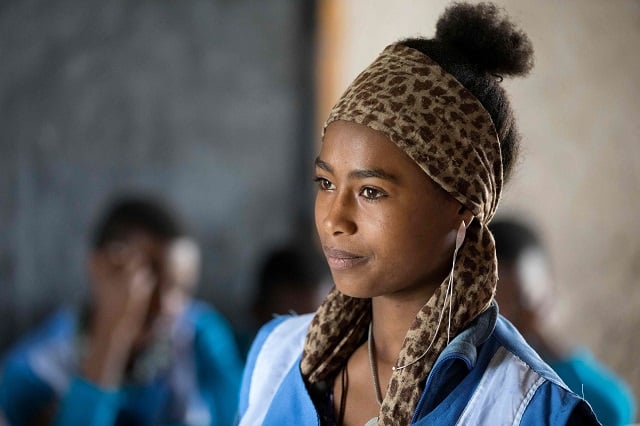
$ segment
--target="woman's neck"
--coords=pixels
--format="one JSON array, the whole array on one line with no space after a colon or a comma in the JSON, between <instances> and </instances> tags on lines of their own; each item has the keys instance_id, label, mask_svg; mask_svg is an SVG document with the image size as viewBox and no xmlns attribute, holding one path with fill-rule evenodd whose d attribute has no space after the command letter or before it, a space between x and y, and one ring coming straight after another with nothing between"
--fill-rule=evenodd
<instances>
[{"instance_id":1,"label":"woman's neck","mask_svg":"<svg viewBox=\"0 0 640 426\"><path fill-rule=\"evenodd\" d=\"M434 292L432 291L422 297L414 297L406 299L388 296L381 296L372 298L372 307L373 339L375 343L376 358L379 364L394 366L404 342L407 332L414 322L418 313Z\"/></svg>"}]
</instances>

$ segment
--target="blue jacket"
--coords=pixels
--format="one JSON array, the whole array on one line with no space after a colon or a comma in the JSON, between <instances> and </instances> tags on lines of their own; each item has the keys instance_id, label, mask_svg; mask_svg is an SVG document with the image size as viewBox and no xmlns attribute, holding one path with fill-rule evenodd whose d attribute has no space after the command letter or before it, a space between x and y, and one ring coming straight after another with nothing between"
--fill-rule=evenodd
<instances>
[{"instance_id":1,"label":"blue jacket","mask_svg":"<svg viewBox=\"0 0 640 426\"><path fill-rule=\"evenodd\" d=\"M413 417L412 424L419 425L504 425L586 425L598 423L588 404L581 398L569 390L548 365L531 349L513 326L505 319L499 316L495 305L477 318L472 325L453 340L438 357L427 379L426 386ZM280 317L265 325L256 338L247 360L240 397L240 425L319 425L319 418L299 370L299 366L304 339L312 315L294 317Z\"/></svg>"},{"instance_id":2,"label":"blue jacket","mask_svg":"<svg viewBox=\"0 0 640 426\"><path fill-rule=\"evenodd\" d=\"M159 424L232 425L235 417L242 365L231 331L226 321L217 313L202 303L193 302L174 328L170 362L157 373L150 374L148 380L124 385L119 389L109 390L100 388L77 375L78 357L78 327L77 316L69 310L61 310L32 334L17 344L7 355L0 378L0 412L4 412L10 425L33 425L38 416L49 410L55 410L57 425L109 426L118 424L155 425Z\"/></svg>"},{"instance_id":3,"label":"blue jacket","mask_svg":"<svg viewBox=\"0 0 640 426\"><path fill-rule=\"evenodd\" d=\"M632 392L623 380L596 359L591 352L583 348L575 351L567 357L559 359L546 359L549 364L569 387L575 392L581 395L587 400L602 423L608 426L621 426L633 423L636 411L636 403Z\"/></svg>"}]
</instances>

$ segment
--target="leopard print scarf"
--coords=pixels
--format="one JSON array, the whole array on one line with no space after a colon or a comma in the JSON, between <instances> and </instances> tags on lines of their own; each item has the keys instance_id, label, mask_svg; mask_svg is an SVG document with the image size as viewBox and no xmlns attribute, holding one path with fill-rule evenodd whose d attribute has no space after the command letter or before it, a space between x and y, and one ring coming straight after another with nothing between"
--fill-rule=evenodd
<instances>
[{"instance_id":1,"label":"leopard print scarf","mask_svg":"<svg viewBox=\"0 0 640 426\"><path fill-rule=\"evenodd\" d=\"M493 297L497 280L497 264L494 241L486 226L496 210L502 187L502 167L499 141L491 118L480 102L462 85L430 58L418 51L400 44L393 44L385 49L377 59L357 77L332 110L324 127L336 120L344 120L365 125L384 134L415 161L427 175L471 211L475 217L468 229L453 271L453 307L450 332L452 338L466 328L472 320L488 307ZM378 425L409 424L423 390L427 376L438 356L447 344L448 311L439 327L439 320L446 296L447 278L418 313L405 338L396 366L411 365L394 371L380 410ZM371 300L345 296L334 288L315 314L306 337L301 364L302 374L310 384L333 378L365 337L371 317ZM426 355L415 362L425 351L433 339L433 345Z\"/></svg>"}]
</instances>

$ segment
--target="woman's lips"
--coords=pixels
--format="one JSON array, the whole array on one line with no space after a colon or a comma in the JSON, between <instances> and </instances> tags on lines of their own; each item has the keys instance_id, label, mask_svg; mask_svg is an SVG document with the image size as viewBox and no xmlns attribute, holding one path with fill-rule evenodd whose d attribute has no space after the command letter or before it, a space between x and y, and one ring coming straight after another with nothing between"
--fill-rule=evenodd
<instances>
[{"instance_id":1,"label":"woman's lips","mask_svg":"<svg viewBox=\"0 0 640 426\"><path fill-rule=\"evenodd\" d=\"M346 251L328 247L322 247L329 266L332 270L346 270L362 264L367 261L367 257L356 254Z\"/></svg>"}]
</instances>

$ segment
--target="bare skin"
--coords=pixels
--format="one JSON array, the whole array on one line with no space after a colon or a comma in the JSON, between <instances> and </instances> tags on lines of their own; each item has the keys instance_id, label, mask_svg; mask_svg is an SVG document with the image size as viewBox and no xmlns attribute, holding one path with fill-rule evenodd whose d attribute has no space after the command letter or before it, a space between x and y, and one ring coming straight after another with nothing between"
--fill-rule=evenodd
<instances>
[{"instance_id":1,"label":"bare skin","mask_svg":"<svg viewBox=\"0 0 640 426\"><path fill-rule=\"evenodd\" d=\"M348 296L372 298L373 333L380 386L383 398L405 336L416 315L448 274L457 230L462 220L469 224L473 215L441 189L403 152L382 134L359 124L337 121L328 127L316 167L319 190L316 200L316 224L321 242L337 288ZM346 366L349 378L344 419L344 425L361 425L379 414L379 405L376 401L366 342L352 354ZM335 413L339 412L342 387L339 375L334 382Z\"/></svg>"},{"instance_id":2,"label":"bare skin","mask_svg":"<svg viewBox=\"0 0 640 426\"><path fill-rule=\"evenodd\" d=\"M127 244L123 243L113 244L92 254L90 267L94 292L95 306L92 317L87 355L82 366L82 374L89 380L103 387L112 388L119 385L136 339L142 332L156 280L149 264L149 257L154 248L148 237L138 236Z\"/></svg>"},{"instance_id":3,"label":"bare skin","mask_svg":"<svg viewBox=\"0 0 640 426\"><path fill-rule=\"evenodd\" d=\"M132 233L125 241L110 244L92 254L89 263L89 273L93 285L94 305L90 324L87 354L81 364L81 374L90 381L103 388L117 388L121 383L128 364L132 362L133 356L153 339L154 328L163 321L166 327L182 310L190 297L197 272L197 258L183 258L175 243L163 242L143 232Z\"/></svg>"}]
</instances>

